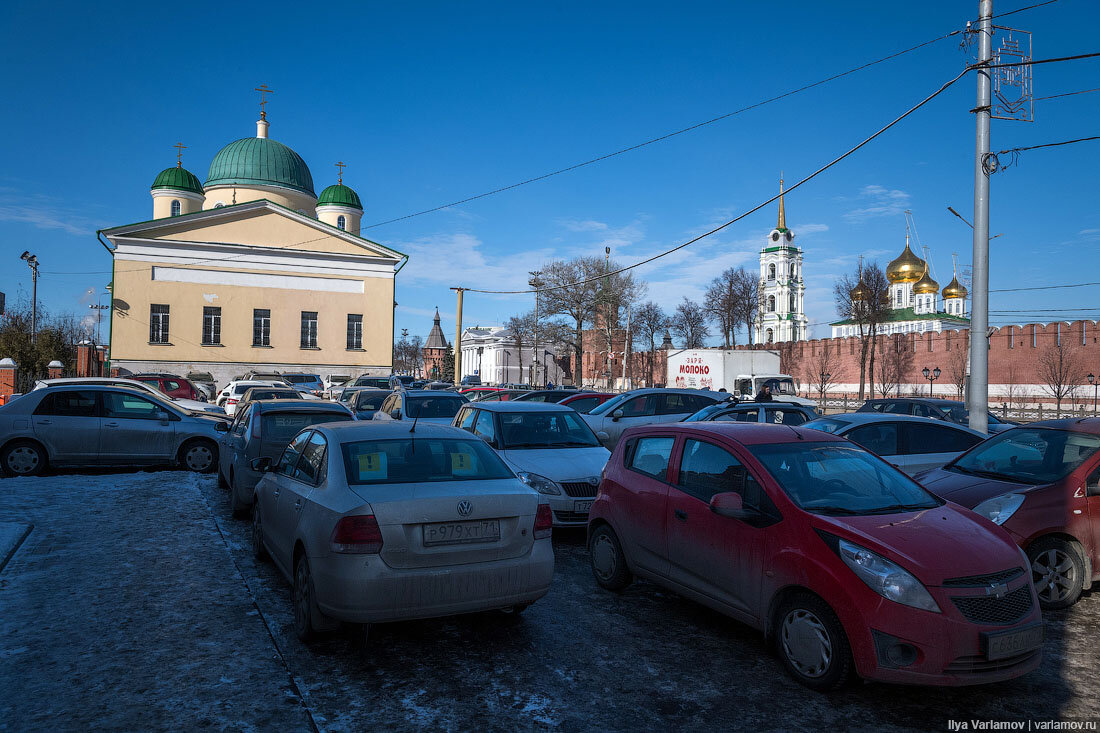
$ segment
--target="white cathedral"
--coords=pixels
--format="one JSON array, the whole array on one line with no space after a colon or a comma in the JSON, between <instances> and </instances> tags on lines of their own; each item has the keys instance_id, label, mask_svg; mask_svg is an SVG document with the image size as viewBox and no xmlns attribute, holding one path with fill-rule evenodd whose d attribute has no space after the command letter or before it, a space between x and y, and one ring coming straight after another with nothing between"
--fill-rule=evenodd
<instances>
[{"instance_id":1,"label":"white cathedral","mask_svg":"<svg viewBox=\"0 0 1100 733\"><path fill-rule=\"evenodd\" d=\"M771 232L760 254L760 313L755 325L755 343L774 343L800 341L808 338L808 320L804 310L805 287L802 276L802 250L793 244L794 233L786 224L783 194L783 182L781 177L778 218L777 225Z\"/></svg>"}]
</instances>

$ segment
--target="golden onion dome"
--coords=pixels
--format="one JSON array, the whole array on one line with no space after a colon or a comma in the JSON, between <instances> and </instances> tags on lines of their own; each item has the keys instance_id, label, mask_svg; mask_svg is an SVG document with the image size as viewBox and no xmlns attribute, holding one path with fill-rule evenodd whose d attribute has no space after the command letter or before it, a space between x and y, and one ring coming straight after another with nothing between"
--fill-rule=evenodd
<instances>
[{"instance_id":1,"label":"golden onion dome","mask_svg":"<svg viewBox=\"0 0 1100 733\"><path fill-rule=\"evenodd\" d=\"M921 278L927 267L926 262L913 253L907 242L905 248L899 257L889 263L886 269L886 276L891 283L915 283Z\"/></svg>"},{"instance_id":2,"label":"golden onion dome","mask_svg":"<svg viewBox=\"0 0 1100 733\"><path fill-rule=\"evenodd\" d=\"M851 301L863 301L868 299L870 295L870 292L861 279L860 279L856 286L849 293Z\"/></svg>"},{"instance_id":3,"label":"golden onion dome","mask_svg":"<svg viewBox=\"0 0 1100 733\"><path fill-rule=\"evenodd\" d=\"M930 270L926 267L924 274L913 286L913 292L916 294L935 294L939 289L939 285L930 275Z\"/></svg>"},{"instance_id":4,"label":"golden onion dome","mask_svg":"<svg viewBox=\"0 0 1100 733\"><path fill-rule=\"evenodd\" d=\"M945 299L954 298L966 298L968 293L965 287L958 283L957 276L943 289L942 294Z\"/></svg>"}]
</instances>

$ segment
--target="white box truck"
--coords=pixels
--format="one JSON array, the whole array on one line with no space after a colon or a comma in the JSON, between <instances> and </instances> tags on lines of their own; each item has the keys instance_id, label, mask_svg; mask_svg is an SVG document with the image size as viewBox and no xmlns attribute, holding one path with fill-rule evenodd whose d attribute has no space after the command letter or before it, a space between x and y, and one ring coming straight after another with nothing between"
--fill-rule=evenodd
<instances>
[{"instance_id":1,"label":"white box truck","mask_svg":"<svg viewBox=\"0 0 1100 733\"><path fill-rule=\"evenodd\" d=\"M717 391L723 388L741 401L751 401L764 385L770 385L773 399L816 407L815 401L797 396L792 376L780 373L780 356L777 351L766 350L712 349L688 349L670 352L667 358L668 387L704 389Z\"/></svg>"}]
</instances>

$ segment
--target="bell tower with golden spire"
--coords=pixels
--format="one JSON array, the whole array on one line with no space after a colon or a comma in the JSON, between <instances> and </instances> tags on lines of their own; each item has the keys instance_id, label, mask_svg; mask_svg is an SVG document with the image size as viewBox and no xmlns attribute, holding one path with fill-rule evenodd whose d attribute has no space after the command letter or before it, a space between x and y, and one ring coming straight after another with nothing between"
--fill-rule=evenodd
<instances>
[{"instance_id":1,"label":"bell tower with golden spire","mask_svg":"<svg viewBox=\"0 0 1100 733\"><path fill-rule=\"evenodd\" d=\"M802 250L793 244L794 232L787 226L784 195L783 178L781 173L777 225L771 232L760 254L761 299L760 314L755 327L755 342L760 343L778 343L808 339L808 320L804 310L804 299L805 287L802 276Z\"/></svg>"}]
</instances>

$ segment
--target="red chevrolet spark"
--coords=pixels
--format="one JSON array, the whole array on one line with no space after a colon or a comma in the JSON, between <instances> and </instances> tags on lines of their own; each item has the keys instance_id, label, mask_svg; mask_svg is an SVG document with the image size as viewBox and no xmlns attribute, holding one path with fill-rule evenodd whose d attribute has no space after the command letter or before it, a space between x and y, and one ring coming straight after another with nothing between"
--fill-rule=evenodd
<instances>
[{"instance_id":1,"label":"red chevrolet spark","mask_svg":"<svg viewBox=\"0 0 1100 733\"><path fill-rule=\"evenodd\" d=\"M1003 530L980 516L932 495L892 466L857 445L825 433L777 425L717 422L657 424L627 430L611 457L590 514L588 544L594 576L601 587L622 591L637 574L764 631L772 639L788 671L807 687L824 691L839 688L851 675L897 683L959 685L991 682L1019 676L1039 666L1043 638L1040 612L1023 553Z\"/></svg>"}]
</instances>

